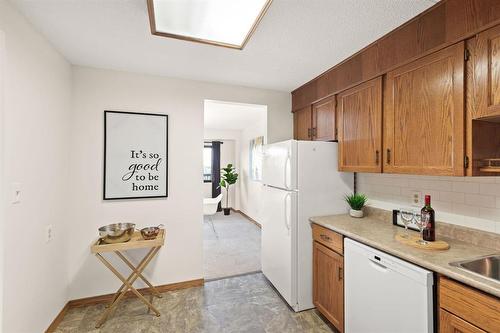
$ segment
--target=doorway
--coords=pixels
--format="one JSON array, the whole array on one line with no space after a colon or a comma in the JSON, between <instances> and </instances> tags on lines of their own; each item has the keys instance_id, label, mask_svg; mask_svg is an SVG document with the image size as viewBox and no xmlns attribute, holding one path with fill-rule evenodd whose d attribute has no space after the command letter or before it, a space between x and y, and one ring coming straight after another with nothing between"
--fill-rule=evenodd
<instances>
[{"instance_id":1,"label":"doorway","mask_svg":"<svg viewBox=\"0 0 500 333\"><path fill-rule=\"evenodd\" d=\"M209 100L205 100L204 107L203 177L204 187L204 217L203 230L204 276L206 280L215 279L261 271L260 253L261 243L260 236L261 232L260 217L261 196L259 195L262 185L259 177L262 148L267 136L267 106L261 105ZM234 183L229 182L236 173L238 177Z\"/></svg>"}]
</instances>

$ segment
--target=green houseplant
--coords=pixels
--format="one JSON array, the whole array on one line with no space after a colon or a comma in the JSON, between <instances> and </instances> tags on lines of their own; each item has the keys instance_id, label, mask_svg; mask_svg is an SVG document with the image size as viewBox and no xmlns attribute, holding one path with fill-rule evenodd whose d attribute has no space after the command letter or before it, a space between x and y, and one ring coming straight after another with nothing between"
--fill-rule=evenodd
<instances>
[{"instance_id":1,"label":"green houseplant","mask_svg":"<svg viewBox=\"0 0 500 333\"><path fill-rule=\"evenodd\" d=\"M350 206L350 210L349 212L350 216L354 217L359 218L363 217L363 208L365 205L368 199L365 194L354 193L353 194L345 195L344 199L348 204Z\"/></svg>"},{"instance_id":2,"label":"green houseplant","mask_svg":"<svg viewBox=\"0 0 500 333\"><path fill-rule=\"evenodd\" d=\"M225 168L222 169L221 179L220 182L220 186L226 189L226 206L224 209L224 215L229 215L230 213L229 202L229 191L230 185L231 185L235 184L238 178L238 173L235 172L235 169L232 164L228 164Z\"/></svg>"}]
</instances>

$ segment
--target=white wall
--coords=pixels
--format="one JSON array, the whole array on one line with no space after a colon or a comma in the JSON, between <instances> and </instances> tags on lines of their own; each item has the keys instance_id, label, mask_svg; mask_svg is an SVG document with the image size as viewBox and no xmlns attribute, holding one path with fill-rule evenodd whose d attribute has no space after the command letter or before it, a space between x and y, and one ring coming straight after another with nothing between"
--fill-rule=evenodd
<instances>
[{"instance_id":1,"label":"white wall","mask_svg":"<svg viewBox=\"0 0 500 333\"><path fill-rule=\"evenodd\" d=\"M203 195L201 143L203 139L203 101L207 99L255 103L268 105L269 136L273 141L292 137L291 97L289 93L239 87L105 70L76 67L74 71L74 89L71 150L71 210L72 236L69 248L70 299L109 293L119 286L116 279L89 252L90 242L97 236L97 226L117 221L134 221L140 226L164 223L167 229L167 241L158 258L152 263L149 273L155 283L162 284L202 278L202 199ZM168 199L102 202L103 139L103 110L120 110L165 113L169 115L169 195Z\"/></svg>"},{"instance_id":2,"label":"white wall","mask_svg":"<svg viewBox=\"0 0 500 333\"><path fill-rule=\"evenodd\" d=\"M426 193L431 195L432 205L436 212L436 220L492 232L500 233L500 177L441 177L406 175L376 174L358 173L358 191L367 194L374 206L386 209L396 209L410 204L411 195L413 191L420 191L423 197Z\"/></svg>"},{"instance_id":3,"label":"white wall","mask_svg":"<svg viewBox=\"0 0 500 333\"><path fill-rule=\"evenodd\" d=\"M67 244L66 237L68 185L67 170L69 147L68 141L70 125L71 91L71 67L40 34L33 30L24 18L6 1L0 0L0 28L5 34L4 126L2 132L4 142L4 171L2 187L6 215L2 235L4 243L3 312L3 332L43 332L67 301ZM22 194L21 203L11 204L11 183L21 183ZM54 226L55 238L49 243L45 242L46 227L49 223Z\"/></svg>"},{"instance_id":4,"label":"white wall","mask_svg":"<svg viewBox=\"0 0 500 333\"><path fill-rule=\"evenodd\" d=\"M241 140L240 171L241 169L240 194L240 210L247 215L258 222L262 223L261 209L262 203L262 190L263 186L261 182L252 180L250 176L249 154L250 142L253 139L260 136L264 136L264 143L266 143L267 136L266 123L266 116L264 112L262 117L242 131Z\"/></svg>"}]
</instances>

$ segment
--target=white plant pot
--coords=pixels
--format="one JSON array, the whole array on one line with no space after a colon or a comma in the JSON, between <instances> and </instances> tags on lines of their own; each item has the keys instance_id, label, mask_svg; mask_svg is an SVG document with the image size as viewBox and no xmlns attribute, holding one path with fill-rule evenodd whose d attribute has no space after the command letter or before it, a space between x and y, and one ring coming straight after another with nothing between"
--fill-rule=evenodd
<instances>
[{"instance_id":1,"label":"white plant pot","mask_svg":"<svg viewBox=\"0 0 500 333\"><path fill-rule=\"evenodd\" d=\"M364 215L363 210L358 210L350 209L349 213L351 217L360 218L362 218Z\"/></svg>"}]
</instances>

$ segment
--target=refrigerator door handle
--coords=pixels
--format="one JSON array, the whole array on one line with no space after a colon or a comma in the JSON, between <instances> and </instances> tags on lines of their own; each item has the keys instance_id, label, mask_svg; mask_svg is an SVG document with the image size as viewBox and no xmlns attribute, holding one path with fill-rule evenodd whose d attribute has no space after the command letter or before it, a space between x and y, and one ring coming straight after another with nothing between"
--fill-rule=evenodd
<instances>
[{"instance_id":1,"label":"refrigerator door handle","mask_svg":"<svg viewBox=\"0 0 500 333\"><path fill-rule=\"evenodd\" d=\"M288 182L288 172L290 161L290 154L288 154L286 160L285 159L284 170L284 185L287 190L291 190L290 189Z\"/></svg>"},{"instance_id":2,"label":"refrigerator door handle","mask_svg":"<svg viewBox=\"0 0 500 333\"><path fill-rule=\"evenodd\" d=\"M284 203L285 225L287 229L289 235L290 233L290 228L291 228L289 219L288 208L288 200L287 200L291 195L291 193L287 193L284 198Z\"/></svg>"}]
</instances>

